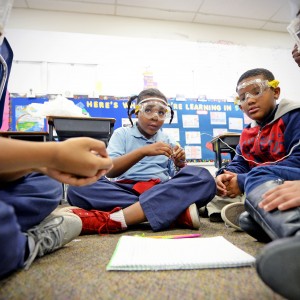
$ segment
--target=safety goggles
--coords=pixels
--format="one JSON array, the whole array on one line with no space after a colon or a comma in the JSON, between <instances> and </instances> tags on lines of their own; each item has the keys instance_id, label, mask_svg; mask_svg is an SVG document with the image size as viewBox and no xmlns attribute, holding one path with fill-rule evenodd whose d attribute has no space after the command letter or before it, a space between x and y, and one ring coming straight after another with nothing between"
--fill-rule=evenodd
<instances>
[{"instance_id":1,"label":"safety goggles","mask_svg":"<svg viewBox=\"0 0 300 300\"><path fill-rule=\"evenodd\" d=\"M296 18L292 20L287 28L287 30L296 43L296 44L298 48L298 52L300 48L300 19L298 15L297 18Z\"/></svg>"},{"instance_id":2,"label":"safety goggles","mask_svg":"<svg viewBox=\"0 0 300 300\"><path fill-rule=\"evenodd\" d=\"M238 92L237 103L239 105L245 103L248 99L249 98L254 98L254 99L258 98L269 88L274 88L278 87L280 81L276 80L269 81L267 80L263 80L258 78L258 79L251 80L246 82L244 82L237 87L237 94Z\"/></svg>"},{"instance_id":3,"label":"safety goggles","mask_svg":"<svg viewBox=\"0 0 300 300\"><path fill-rule=\"evenodd\" d=\"M169 117L170 117L170 108L163 99L157 98L148 98L144 99L137 105L135 109L135 113L139 112L143 114L147 119L151 119L155 117L156 116L160 121L164 120Z\"/></svg>"}]
</instances>

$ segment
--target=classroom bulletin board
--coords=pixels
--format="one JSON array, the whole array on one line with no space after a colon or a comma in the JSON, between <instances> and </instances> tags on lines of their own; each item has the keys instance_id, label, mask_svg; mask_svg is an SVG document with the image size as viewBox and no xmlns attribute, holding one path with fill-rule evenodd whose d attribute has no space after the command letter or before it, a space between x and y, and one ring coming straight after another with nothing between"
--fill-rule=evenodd
<instances>
[{"instance_id":1,"label":"classroom bulletin board","mask_svg":"<svg viewBox=\"0 0 300 300\"><path fill-rule=\"evenodd\" d=\"M175 99L168 99L174 111L173 123L169 124L169 119L166 120L162 130L173 137L181 146L185 148L186 155L188 162L206 162L213 161L215 157L210 141L216 136L225 132L233 132L240 133L245 126L250 121L244 115L237 105L232 102L217 100L209 100L197 101L193 99L187 99L184 101L178 101ZM127 98L106 97L94 99L84 97L70 98L75 104L81 108L84 113L92 117L116 118L115 129L121 126L129 126L129 121L127 115ZM11 97L10 102L10 130L15 131L47 131L47 123L45 118L37 117L32 117L27 110L27 106L32 103L43 103L50 100L48 97L34 98Z\"/></svg>"}]
</instances>

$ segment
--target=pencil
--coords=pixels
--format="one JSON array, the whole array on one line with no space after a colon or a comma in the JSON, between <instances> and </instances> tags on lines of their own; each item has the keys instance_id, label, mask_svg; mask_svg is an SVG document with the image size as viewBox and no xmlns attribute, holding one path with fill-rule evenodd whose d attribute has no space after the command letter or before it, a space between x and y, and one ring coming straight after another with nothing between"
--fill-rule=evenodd
<instances>
[{"instance_id":1,"label":"pencil","mask_svg":"<svg viewBox=\"0 0 300 300\"><path fill-rule=\"evenodd\" d=\"M177 239L190 238L194 238L201 237L201 234L197 234L199 233L195 234L189 234L173 235L156 236L147 236L147 238L166 239Z\"/></svg>"}]
</instances>

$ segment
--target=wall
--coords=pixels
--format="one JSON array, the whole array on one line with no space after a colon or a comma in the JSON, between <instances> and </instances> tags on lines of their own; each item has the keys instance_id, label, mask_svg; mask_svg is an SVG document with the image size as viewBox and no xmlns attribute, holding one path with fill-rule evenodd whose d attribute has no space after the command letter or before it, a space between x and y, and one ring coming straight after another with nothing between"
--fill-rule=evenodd
<instances>
[{"instance_id":1,"label":"wall","mask_svg":"<svg viewBox=\"0 0 300 300\"><path fill-rule=\"evenodd\" d=\"M269 68L281 82L282 97L298 98L297 85L300 79L300 73L291 56L292 40L288 34L280 33L174 22L155 21L115 17L56 12L45 12L17 9L12 12L7 31L7 36L15 52L15 60L9 85L10 92L25 93L31 89L38 94L61 93L98 95L103 94L125 96L137 93L144 87L144 72L150 72L156 85L170 98L180 94L192 98L200 96L212 99L228 99L232 98L238 76L249 68L262 67Z\"/></svg>"}]
</instances>

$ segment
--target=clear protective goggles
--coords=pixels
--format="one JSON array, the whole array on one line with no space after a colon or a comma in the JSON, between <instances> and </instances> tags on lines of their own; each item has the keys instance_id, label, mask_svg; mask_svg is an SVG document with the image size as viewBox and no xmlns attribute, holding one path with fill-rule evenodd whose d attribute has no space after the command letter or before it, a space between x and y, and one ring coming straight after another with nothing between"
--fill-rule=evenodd
<instances>
[{"instance_id":1,"label":"clear protective goggles","mask_svg":"<svg viewBox=\"0 0 300 300\"><path fill-rule=\"evenodd\" d=\"M259 79L256 79L244 82L237 87L237 94L238 92L237 103L239 105L245 103L248 99L249 98L253 98L255 99L260 97L266 89L270 88L274 88L278 87L280 81L276 80L268 81L269 80L264 80L257 78Z\"/></svg>"},{"instance_id":2,"label":"clear protective goggles","mask_svg":"<svg viewBox=\"0 0 300 300\"><path fill-rule=\"evenodd\" d=\"M148 119L153 119L156 115L157 119L162 121L169 117L170 117L171 112L170 108L163 99L157 98L147 98L145 99L144 99L137 105L135 109L135 113L140 112Z\"/></svg>"},{"instance_id":3,"label":"clear protective goggles","mask_svg":"<svg viewBox=\"0 0 300 300\"><path fill-rule=\"evenodd\" d=\"M4 32L5 26L8 20L11 10L13 6L13 0L0 0L0 45L2 44L4 37Z\"/></svg>"},{"instance_id":4,"label":"clear protective goggles","mask_svg":"<svg viewBox=\"0 0 300 300\"><path fill-rule=\"evenodd\" d=\"M287 28L287 30L292 38L293 38L298 48L298 52L300 48L300 20L298 16L297 18L293 19L290 23Z\"/></svg>"}]
</instances>

